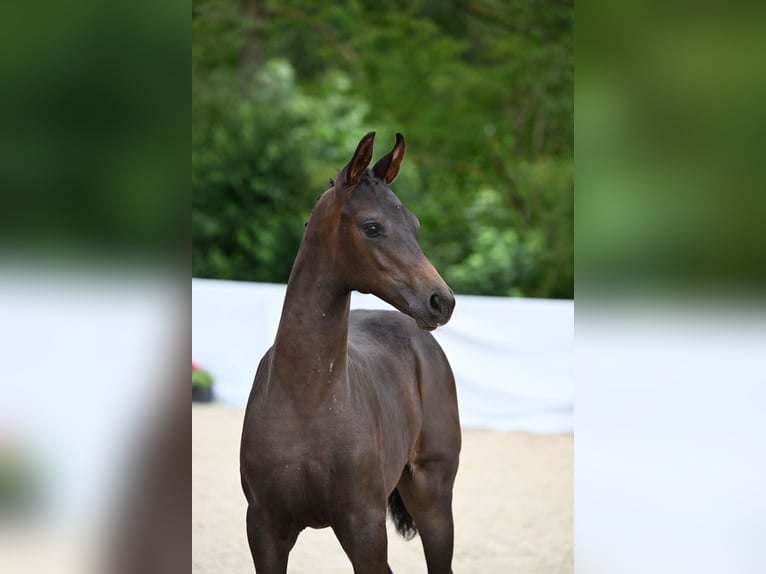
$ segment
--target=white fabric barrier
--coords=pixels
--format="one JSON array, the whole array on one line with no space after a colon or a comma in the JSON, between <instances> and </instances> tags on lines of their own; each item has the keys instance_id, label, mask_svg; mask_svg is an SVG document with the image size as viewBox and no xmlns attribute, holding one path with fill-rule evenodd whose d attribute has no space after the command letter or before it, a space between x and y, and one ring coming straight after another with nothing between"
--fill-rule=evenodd
<instances>
[{"instance_id":1,"label":"white fabric barrier","mask_svg":"<svg viewBox=\"0 0 766 574\"><path fill-rule=\"evenodd\" d=\"M573 432L574 301L488 297L459 295L451 322L433 332L449 359L456 377L461 423L467 427L547 433ZM192 357L215 376L215 393L218 400L236 406L245 406L257 365L264 352L272 345L280 317L285 287L281 285L201 279L192 279ZM391 307L374 296L353 293L351 308L383 309Z\"/></svg>"}]
</instances>

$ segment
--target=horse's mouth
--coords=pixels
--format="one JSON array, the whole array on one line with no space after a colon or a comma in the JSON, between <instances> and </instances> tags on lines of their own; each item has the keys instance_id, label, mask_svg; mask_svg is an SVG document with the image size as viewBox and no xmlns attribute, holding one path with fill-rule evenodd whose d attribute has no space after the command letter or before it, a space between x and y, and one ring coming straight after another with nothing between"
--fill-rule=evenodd
<instances>
[{"instance_id":1,"label":"horse's mouth","mask_svg":"<svg viewBox=\"0 0 766 574\"><path fill-rule=\"evenodd\" d=\"M428 322L419 317L415 316L413 317L415 320L417 325L420 329L428 331L433 331L438 327L442 324L438 322L434 323Z\"/></svg>"},{"instance_id":2,"label":"horse's mouth","mask_svg":"<svg viewBox=\"0 0 766 574\"><path fill-rule=\"evenodd\" d=\"M446 321L442 321L434 320L433 317L429 318L425 318L415 309L407 303L403 304L395 304L391 303L396 309L412 318L420 329L428 331L432 331L446 323Z\"/></svg>"}]
</instances>

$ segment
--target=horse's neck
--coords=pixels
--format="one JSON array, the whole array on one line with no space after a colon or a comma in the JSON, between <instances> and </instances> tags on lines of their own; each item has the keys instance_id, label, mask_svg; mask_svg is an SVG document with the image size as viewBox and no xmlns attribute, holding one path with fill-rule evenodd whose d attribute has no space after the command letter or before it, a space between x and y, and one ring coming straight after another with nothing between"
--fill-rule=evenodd
<instances>
[{"instance_id":1,"label":"horse's neck","mask_svg":"<svg viewBox=\"0 0 766 574\"><path fill-rule=\"evenodd\" d=\"M295 387L303 394L312 395L311 389L325 391L329 385L344 384L346 376L349 310L350 306L350 293L339 289L332 281L332 274L322 272L320 259L311 256L300 250L295 262L286 291L285 300L274 346L271 374L280 384Z\"/></svg>"}]
</instances>

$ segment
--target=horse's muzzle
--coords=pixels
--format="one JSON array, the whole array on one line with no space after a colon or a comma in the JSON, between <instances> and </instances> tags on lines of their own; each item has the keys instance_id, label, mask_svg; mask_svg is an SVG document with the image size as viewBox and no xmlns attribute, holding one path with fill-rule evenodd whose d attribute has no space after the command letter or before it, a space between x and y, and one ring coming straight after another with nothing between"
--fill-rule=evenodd
<instances>
[{"instance_id":1,"label":"horse's muzzle","mask_svg":"<svg viewBox=\"0 0 766 574\"><path fill-rule=\"evenodd\" d=\"M438 290L431 294L428 300L428 310L430 315L427 322L430 330L445 324L449 321L455 306L455 301L454 294L450 288L445 291Z\"/></svg>"}]
</instances>

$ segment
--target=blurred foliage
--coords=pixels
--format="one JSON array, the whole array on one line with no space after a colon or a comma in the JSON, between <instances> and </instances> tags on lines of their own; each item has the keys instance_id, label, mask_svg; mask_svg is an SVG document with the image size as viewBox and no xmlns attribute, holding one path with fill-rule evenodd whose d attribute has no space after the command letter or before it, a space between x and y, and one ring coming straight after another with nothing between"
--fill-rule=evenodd
<instances>
[{"instance_id":1,"label":"blurred foliage","mask_svg":"<svg viewBox=\"0 0 766 574\"><path fill-rule=\"evenodd\" d=\"M664 17L658 20L651 4L632 1L619 4L601 2L595 7L581 7L583 26L578 29L577 136L578 162L578 293L595 301L629 295L650 298L674 293L687 302L693 296L763 297L766 280L766 255L763 219L765 178L761 141L766 127L766 75L755 73L766 45L766 6L760 3L734 8L715 4L694 11L684 4L668 6Z\"/></svg>"},{"instance_id":2,"label":"blurred foliage","mask_svg":"<svg viewBox=\"0 0 766 574\"><path fill-rule=\"evenodd\" d=\"M188 118L186 63L189 57L185 23L168 3L139 2L102 4L96 8L90 0L71 0L64 3L47 1L35 5L35 11L19 2L3 2L0 6L0 202L0 261L59 260L71 263L94 257L115 263L115 256L131 261L173 257L187 244L188 217L178 204L187 204Z\"/></svg>"},{"instance_id":3,"label":"blurred foliage","mask_svg":"<svg viewBox=\"0 0 766 574\"><path fill-rule=\"evenodd\" d=\"M406 137L409 153L393 189L421 221L421 242L426 253L455 291L463 293L569 298L573 296L573 6L568 3L501 2L497 0L427 2L349 2L194 0L192 16L192 109L193 275L203 277L286 282L313 201L351 155L360 137L369 130L378 130L376 159L391 148L396 130Z\"/></svg>"}]
</instances>

